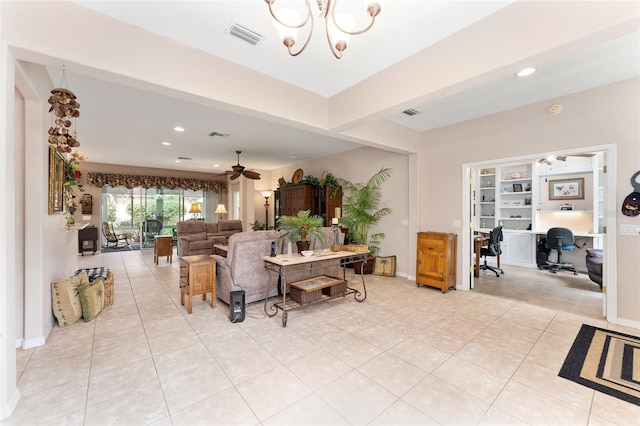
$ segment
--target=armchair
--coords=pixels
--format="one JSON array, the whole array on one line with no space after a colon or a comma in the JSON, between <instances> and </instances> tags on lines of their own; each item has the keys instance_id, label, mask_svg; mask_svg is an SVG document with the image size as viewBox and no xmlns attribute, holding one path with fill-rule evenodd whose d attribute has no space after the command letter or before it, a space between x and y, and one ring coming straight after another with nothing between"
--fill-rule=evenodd
<instances>
[{"instance_id":1,"label":"armchair","mask_svg":"<svg viewBox=\"0 0 640 426\"><path fill-rule=\"evenodd\" d=\"M102 228L103 232L106 242L106 247L110 248L120 248L124 247L129 246L129 244L127 236L123 234L119 235L115 234L111 225L107 222L102 222Z\"/></svg>"}]
</instances>

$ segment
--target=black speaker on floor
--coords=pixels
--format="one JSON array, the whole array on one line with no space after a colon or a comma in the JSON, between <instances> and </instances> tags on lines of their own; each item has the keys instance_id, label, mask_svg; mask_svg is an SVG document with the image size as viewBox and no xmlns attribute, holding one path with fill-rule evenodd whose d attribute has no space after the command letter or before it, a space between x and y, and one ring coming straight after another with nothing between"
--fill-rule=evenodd
<instances>
[{"instance_id":1,"label":"black speaker on floor","mask_svg":"<svg viewBox=\"0 0 640 426\"><path fill-rule=\"evenodd\" d=\"M242 291L234 291L230 292L230 313L229 318L231 322L240 322L244 321L245 317L245 292L241 290Z\"/></svg>"}]
</instances>

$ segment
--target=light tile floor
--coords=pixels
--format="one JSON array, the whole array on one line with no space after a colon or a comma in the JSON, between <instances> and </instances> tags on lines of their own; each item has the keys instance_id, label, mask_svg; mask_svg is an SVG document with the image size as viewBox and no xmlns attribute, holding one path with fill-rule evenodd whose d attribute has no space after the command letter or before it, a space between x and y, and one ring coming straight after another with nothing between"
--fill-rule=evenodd
<instances>
[{"instance_id":1,"label":"light tile floor","mask_svg":"<svg viewBox=\"0 0 640 426\"><path fill-rule=\"evenodd\" d=\"M640 331L606 323L597 312L587 315L572 302L549 308L479 292L482 283L507 287L508 276L517 277L515 268L491 284L489 277L478 279L476 291L441 292L401 278L367 276L368 299L361 304L348 297L290 312L287 328L282 328L280 317L264 318L261 304L249 305L245 322L233 324L228 321L228 307L219 301L214 310L198 297L191 315L179 303L178 262L154 264L151 250L80 257L81 266L107 266L115 275L115 302L90 323L79 322L65 329L54 326L44 347L18 351L19 386L22 396L14 415L1 425L67 424L72 425L284 425L463 425L556 425L637 425L640 418L640 408L556 376L582 322L638 335ZM541 281L523 274L513 285L536 280L538 288L552 276L543 275Z\"/></svg>"}]
</instances>

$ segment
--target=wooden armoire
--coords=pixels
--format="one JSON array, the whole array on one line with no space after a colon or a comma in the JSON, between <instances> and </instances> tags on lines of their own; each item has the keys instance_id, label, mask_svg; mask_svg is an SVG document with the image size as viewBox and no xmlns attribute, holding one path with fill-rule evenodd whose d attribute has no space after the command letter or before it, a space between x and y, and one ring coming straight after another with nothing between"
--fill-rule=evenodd
<instances>
[{"instance_id":1,"label":"wooden armoire","mask_svg":"<svg viewBox=\"0 0 640 426\"><path fill-rule=\"evenodd\" d=\"M335 215L335 208L342 206L342 193L341 189L332 199L334 188L307 184L291 184L278 187L275 192L275 214L276 224L279 216L293 216L302 210L310 210L311 214L323 217L325 226L331 226L331 222Z\"/></svg>"}]
</instances>

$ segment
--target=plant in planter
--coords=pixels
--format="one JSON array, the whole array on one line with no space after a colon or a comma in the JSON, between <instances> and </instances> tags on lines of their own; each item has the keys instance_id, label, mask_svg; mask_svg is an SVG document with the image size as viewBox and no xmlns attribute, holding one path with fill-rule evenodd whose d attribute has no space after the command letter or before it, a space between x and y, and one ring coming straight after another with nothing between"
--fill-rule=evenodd
<instances>
[{"instance_id":1,"label":"plant in planter","mask_svg":"<svg viewBox=\"0 0 640 426\"><path fill-rule=\"evenodd\" d=\"M342 188L338 179L333 174L324 172L320 181L320 185L332 188L333 190L329 198L335 198L340 192Z\"/></svg>"},{"instance_id":2,"label":"plant in planter","mask_svg":"<svg viewBox=\"0 0 640 426\"><path fill-rule=\"evenodd\" d=\"M257 220L255 220L250 226L253 231L256 231L263 230L265 225Z\"/></svg>"},{"instance_id":3,"label":"plant in planter","mask_svg":"<svg viewBox=\"0 0 640 426\"><path fill-rule=\"evenodd\" d=\"M284 231L283 235L279 238L287 238L291 243L296 242L298 245L298 251L309 250L309 238L315 238L320 240L324 244L326 241L326 234L320 229L324 226L324 221L322 217L317 215L311 216L309 210L301 210L294 216L281 216L278 220L278 229Z\"/></svg>"},{"instance_id":4,"label":"plant in planter","mask_svg":"<svg viewBox=\"0 0 640 426\"><path fill-rule=\"evenodd\" d=\"M343 216L339 223L349 228L348 235L351 242L368 246L371 257L378 255L380 242L386 235L382 232L370 234L371 226L377 225L382 218L392 213L389 207L379 208L382 199L381 186L391 176L392 168L383 168L372 176L367 183L354 183L338 177L344 193L342 208ZM366 264L373 265L373 260Z\"/></svg>"}]
</instances>

